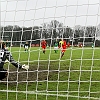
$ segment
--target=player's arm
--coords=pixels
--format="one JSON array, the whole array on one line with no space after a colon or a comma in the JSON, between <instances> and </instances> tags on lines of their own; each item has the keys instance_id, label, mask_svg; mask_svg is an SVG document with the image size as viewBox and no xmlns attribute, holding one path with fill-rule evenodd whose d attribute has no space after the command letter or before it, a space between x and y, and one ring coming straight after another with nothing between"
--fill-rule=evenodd
<instances>
[{"instance_id":1,"label":"player's arm","mask_svg":"<svg viewBox=\"0 0 100 100\"><path fill-rule=\"evenodd\" d=\"M20 65L19 63L14 60L10 52L7 50L6 53L6 57L10 63L16 67L17 68L21 69L22 68L28 70L29 68L29 66L24 64L25 65Z\"/></svg>"},{"instance_id":2,"label":"player's arm","mask_svg":"<svg viewBox=\"0 0 100 100\"><path fill-rule=\"evenodd\" d=\"M7 50L6 53L6 57L10 63L16 67L17 68L22 68L22 67L19 63L14 60L10 52Z\"/></svg>"},{"instance_id":3,"label":"player's arm","mask_svg":"<svg viewBox=\"0 0 100 100\"><path fill-rule=\"evenodd\" d=\"M59 43L59 49L61 46L61 40Z\"/></svg>"}]
</instances>

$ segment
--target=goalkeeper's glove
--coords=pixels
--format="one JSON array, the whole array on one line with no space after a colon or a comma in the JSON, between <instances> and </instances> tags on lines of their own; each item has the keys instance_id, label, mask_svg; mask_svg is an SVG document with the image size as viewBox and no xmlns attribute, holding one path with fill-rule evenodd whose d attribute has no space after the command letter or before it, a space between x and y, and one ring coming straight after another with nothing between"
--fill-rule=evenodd
<instances>
[{"instance_id":1,"label":"goalkeeper's glove","mask_svg":"<svg viewBox=\"0 0 100 100\"><path fill-rule=\"evenodd\" d=\"M24 64L23 66L22 64L22 69L28 70L29 68L29 66Z\"/></svg>"}]
</instances>

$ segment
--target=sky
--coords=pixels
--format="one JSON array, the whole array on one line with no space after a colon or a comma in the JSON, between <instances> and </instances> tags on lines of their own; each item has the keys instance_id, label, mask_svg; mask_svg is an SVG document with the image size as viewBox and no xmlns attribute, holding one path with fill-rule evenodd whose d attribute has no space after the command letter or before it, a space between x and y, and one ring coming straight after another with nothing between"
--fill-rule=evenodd
<instances>
[{"instance_id":1,"label":"sky","mask_svg":"<svg viewBox=\"0 0 100 100\"><path fill-rule=\"evenodd\" d=\"M44 23L48 23L52 20L56 20L62 23L66 26L73 27L77 25L86 26L98 26L96 25L100 24L100 0L1 0L1 24L2 26L13 25L23 26L27 27L34 26L40 26Z\"/></svg>"}]
</instances>

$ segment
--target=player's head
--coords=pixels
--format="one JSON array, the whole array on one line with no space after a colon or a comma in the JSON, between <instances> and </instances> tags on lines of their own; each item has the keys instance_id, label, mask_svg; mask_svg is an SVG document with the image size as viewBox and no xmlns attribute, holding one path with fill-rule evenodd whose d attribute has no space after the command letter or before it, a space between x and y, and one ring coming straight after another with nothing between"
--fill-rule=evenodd
<instances>
[{"instance_id":1,"label":"player's head","mask_svg":"<svg viewBox=\"0 0 100 100\"><path fill-rule=\"evenodd\" d=\"M6 45L5 44L3 40L0 40L0 48L3 49L4 49Z\"/></svg>"},{"instance_id":2,"label":"player's head","mask_svg":"<svg viewBox=\"0 0 100 100\"><path fill-rule=\"evenodd\" d=\"M43 38L43 41L45 41L45 38Z\"/></svg>"},{"instance_id":3,"label":"player's head","mask_svg":"<svg viewBox=\"0 0 100 100\"><path fill-rule=\"evenodd\" d=\"M63 38L61 38L60 41L63 41Z\"/></svg>"}]
</instances>

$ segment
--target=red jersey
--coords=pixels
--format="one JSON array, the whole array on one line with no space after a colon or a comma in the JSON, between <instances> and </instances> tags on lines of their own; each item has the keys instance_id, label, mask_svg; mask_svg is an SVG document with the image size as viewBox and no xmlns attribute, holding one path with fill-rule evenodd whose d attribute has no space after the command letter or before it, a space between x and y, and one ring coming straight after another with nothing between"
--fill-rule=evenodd
<instances>
[{"instance_id":1,"label":"red jersey","mask_svg":"<svg viewBox=\"0 0 100 100\"><path fill-rule=\"evenodd\" d=\"M62 52L65 52L66 50L66 49L67 45L66 47L67 44L65 40L63 40L62 48Z\"/></svg>"},{"instance_id":2,"label":"red jersey","mask_svg":"<svg viewBox=\"0 0 100 100\"><path fill-rule=\"evenodd\" d=\"M44 48L46 47L46 41L44 39L41 43L41 47Z\"/></svg>"},{"instance_id":3,"label":"red jersey","mask_svg":"<svg viewBox=\"0 0 100 100\"><path fill-rule=\"evenodd\" d=\"M66 44L67 45L65 40L63 40L62 48L66 48Z\"/></svg>"}]
</instances>

